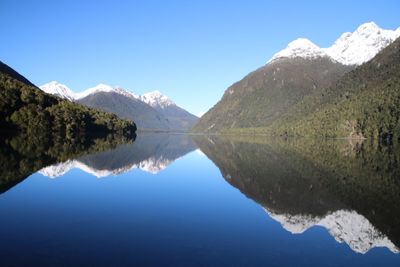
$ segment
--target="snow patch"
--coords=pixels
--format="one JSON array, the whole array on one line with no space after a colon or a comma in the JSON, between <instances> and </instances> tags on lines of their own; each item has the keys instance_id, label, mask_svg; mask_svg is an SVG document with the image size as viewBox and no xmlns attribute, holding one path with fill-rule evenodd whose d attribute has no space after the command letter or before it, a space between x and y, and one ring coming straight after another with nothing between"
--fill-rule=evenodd
<instances>
[{"instance_id":1,"label":"snow patch","mask_svg":"<svg viewBox=\"0 0 400 267\"><path fill-rule=\"evenodd\" d=\"M41 90L45 92L62 98L67 99L71 101L74 100L75 96L75 93L65 85L57 82L58 81L54 81L47 83L39 87Z\"/></svg>"},{"instance_id":2,"label":"snow patch","mask_svg":"<svg viewBox=\"0 0 400 267\"><path fill-rule=\"evenodd\" d=\"M307 39L301 38L297 39L289 44L286 48L274 55L267 63L267 64L283 58L295 58L297 57L309 59L313 59L323 57L328 57L333 60L341 63L345 65L360 65L370 60L379 52L390 44L400 36L400 27L396 30L386 30L381 28L373 22L369 22L361 25L353 32L349 32L343 33L329 48L320 48Z\"/></svg>"},{"instance_id":3,"label":"snow patch","mask_svg":"<svg viewBox=\"0 0 400 267\"><path fill-rule=\"evenodd\" d=\"M76 93L75 98L75 100L81 99L93 94L101 92L113 92L114 90L114 88L108 85L104 84L98 84L97 86L90 88L82 92L78 93Z\"/></svg>"},{"instance_id":4,"label":"snow patch","mask_svg":"<svg viewBox=\"0 0 400 267\"><path fill-rule=\"evenodd\" d=\"M352 33L348 32L341 35L339 39L337 39L331 47L323 49L328 55L337 61L345 65L360 65L372 59L376 54L389 45L400 36L400 31L385 30L380 28L373 22L369 22L358 27L356 31Z\"/></svg>"},{"instance_id":5,"label":"snow patch","mask_svg":"<svg viewBox=\"0 0 400 267\"><path fill-rule=\"evenodd\" d=\"M55 81L43 85L39 88L48 93L67 99L71 101L78 100L86 97L90 95L102 92L114 92L133 99L139 100L153 107L159 107L163 109L167 107L172 105L176 105L173 101L166 96L162 94L158 91L154 91L149 93L144 94L141 96L135 94L119 86L115 87L101 83L94 87L90 88L78 93L75 93L66 86Z\"/></svg>"},{"instance_id":6,"label":"snow patch","mask_svg":"<svg viewBox=\"0 0 400 267\"><path fill-rule=\"evenodd\" d=\"M141 97L140 95L140 100L155 108L159 107L163 109L167 107L172 105L176 105L173 101L166 96L161 93L161 92L156 90L142 95Z\"/></svg>"},{"instance_id":7,"label":"snow patch","mask_svg":"<svg viewBox=\"0 0 400 267\"><path fill-rule=\"evenodd\" d=\"M340 243L345 243L354 251L358 253L364 254L375 247L385 247L394 253L400 253L399 249L382 233L377 229L362 215L353 210L340 210L330 213L323 217L299 214L300 215L278 214L268 210L264 208L264 209L270 217L281 224L283 228L293 234L300 234L314 226L319 226L324 227L335 240Z\"/></svg>"},{"instance_id":8,"label":"snow patch","mask_svg":"<svg viewBox=\"0 0 400 267\"><path fill-rule=\"evenodd\" d=\"M299 38L289 43L287 47L274 55L268 62L269 63L274 61L278 59L287 58L294 58L299 57L309 59L315 59L321 57L328 57L328 56L324 51L309 40L304 38Z\"/></svg>"}]
</instances>

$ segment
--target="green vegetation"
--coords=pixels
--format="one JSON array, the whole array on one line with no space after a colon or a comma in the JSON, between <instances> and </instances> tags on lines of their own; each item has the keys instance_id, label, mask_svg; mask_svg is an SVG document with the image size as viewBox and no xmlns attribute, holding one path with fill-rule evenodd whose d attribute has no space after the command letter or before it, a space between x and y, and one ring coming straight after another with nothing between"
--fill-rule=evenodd
<instances>
[{"instance_id":1,"label":"green vegetation","mask_svg":"<svg viewBox=\"0 0 400 267\"><path fill-rule=\"evenodd\" d=\"M329 138L347 138L383 140L400 140L400 38L382 51L372 60L345 74L330 86L320 87L310 94L302 93L304 97L298 98L289 105L283 105L283 109L266 102L260 103L263 94L269 97L271 93L253 89L254 100L245 102L239 98L234 102L226 102L227 94L200 122L194 130L206 131L213 123L220 125L211 128L222 134L256 134L282 136L320 137ZM250 113L246 119L232 111L233 116L237 117L237 122L229 125L220 121L226 116L217 109L234 109L242 113ZM268 104L276 114L272 120L268 118L261 118L274 113L263 106ZM290 94L305 86L294 84ZM248 91L252 88L242 87L241 93ZM271 83L270 78L264 81ZM293 96L285 96L290 100ZM307 76L307 70L302 72ZM292 78L297 82L302 80Z\"/></svg>"},{"instance_id":2,"label":"green vegetation","mask_svg":"<svg viewBox=\"0 0 400 267\"><path fill-rule=\"evenodd\" d=\"M30 138L48 138L79 139L86 135L105 135L111 133L116 135L133 136L136 130L136 126L134 122L119 119L116 115L96 110L49 95L41 91L20 75L6 65L0 62L0 129L21 132L28 134Z\"/></svg>"},{"instance_id":3,"label":"green vegetation","mask_svg":"<svg viewBox=\"0 0 400 267\"><path fill-rule=\"evenodd\" d=\"M31 174L49 165L75 158L88 154L109 150L114 148L118 145L124 143L132 143L135 137L129 137L110 135L102 137L92 138L87 136L79 139L42 138L36 138L26 133L22 133L13 137L6 138L2 137L0 141L0 194L23 180Z\"/></svg>"},{"instance_id":4,"label":"green vegetation","mask_svg":"<svg viewBox=\"0 0 400 267\"><path fill-rule=\"evenodd\" d=\"M254 128L226 130L225 133L249 133L294 136L316 136L337 138L338 137L365 138L384 140L399 140L400 135L400 41L399 39L385 49L372 60L347 74L334 85L320 92L307 97L300 103L291 108L285 116L268 127L258 127Z\"/></svg>"},{"instance_id":5,"label":"green vegetation","mask_svg":"<svg viewBox=\"0 0 400 267\"><path fill-rule=\"evenodd\" d=\"M46 166L88 153L110 149L120 143L133 141L135 137L136 126L134 122L119 119L116 115L96 110L46 94L37 88L25 78L0 61L0 130L0 174L0 192L3 192L22 180L34 172Z\"/></svg>"},{"instance_id":6,"label":"green vegetation","mask_svg":"<svg viewBox=\"0 0 400 267\"><path fill-rule=\"evenodd\" d=\"M295 59L283 59L264 66L248 75L244 78L227 89L222 99L200 119L193 129L194 132L220 132L224 129L256 127L267 127L277 120L284 116L289 109L294 105L301 102L305 97L316 92L320 92L323 88L327 87L354 68L333 62L327 58L322 58L310 60L308 59L297 58Z\"/></svg>"},{"instance_id":7,"label":"green vegetation","mask_svg":"<svg viewBox=\"0 0 400 267\"><path fill-rule=\"evenodd\" d=\"M400 200L400 169L398 165L400 158L400 144L387 145L369 140L326 140L311 138L267 138L263 136L227 136L215 135L210 137L194 136L194 140L202 151L218 166L226 181L236 187L247 196L269 210L281 214L322 216L341 209L354 210L366 217L372 224L389 237L396 245L400 244L399 217L393 215L400 214L400 208L398 204Z\"/></svg>"}]
</instances>

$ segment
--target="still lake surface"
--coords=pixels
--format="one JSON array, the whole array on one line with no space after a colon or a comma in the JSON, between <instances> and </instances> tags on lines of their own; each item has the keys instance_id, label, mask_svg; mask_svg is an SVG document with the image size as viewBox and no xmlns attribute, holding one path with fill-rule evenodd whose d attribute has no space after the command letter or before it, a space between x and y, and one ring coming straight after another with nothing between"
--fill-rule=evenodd
<instances>
[{"instance_id":1,"label":"still lake surface","mask_svg":"<svg viewBox=\"0 0 400 267\"><path fill-rule=\"evenodd\" d=\"M112 150L100 149L58 162L52 162L47 159L28 166L29 160L24 161L19 151L17 170L4 170L10 163L10 150L5 149L1 158L3 177L0 198L0 266L400 266L400 153L397 145L362 144L344 140L329 141L311 140L267 140L259 138L149 134L139 134L134 143L118 144Z\"/></svg>"}]
</instances>

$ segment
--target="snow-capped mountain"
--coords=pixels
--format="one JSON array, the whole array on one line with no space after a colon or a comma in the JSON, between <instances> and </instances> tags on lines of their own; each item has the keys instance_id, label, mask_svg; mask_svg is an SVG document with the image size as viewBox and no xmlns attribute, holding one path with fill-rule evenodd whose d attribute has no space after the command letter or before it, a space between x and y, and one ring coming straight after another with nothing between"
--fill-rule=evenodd
<instances>
[{"instance_id":1,"label":"snow-capped mountain","mask_svg":"<svg viewBox=\"0 0 400 267\"><path fill-rule=\"evenodd\" d=\"M270 60L269 62L271 62L278 59L285 58L294 58L299 57L309 59L314 59L320 57L328 57L328 54L322 49L313 43L309 40L304 38L299 38L289 43L287 47L274 55Z\"/></svg>"},{"instance_id":2,"label":"snow-capped mountain","mask_svg":"<svg viewBox=\"0 0 400 267\"><path fill-rule=\"evenodd\" d=\"M320 48L307 39L300 38L292 42L284 49L273 56L268 62L269 63L282 58L294 58L298 57L310 59L314 59L320 57L328 57L335 61L336 61L345 65L359 65L371 59L379 52L400 36L400 27L396 30L388 30L382 29L372 21L361 25L353 32L348 32L344 33L335 41L333 45L327 48Z\"/></svg>"},{"instance_id":3,"label":"snow-capped mountain","mask_svg":"<svg viewBox=\"0 0 400 267\"><path fill-rule=\"evenodd\" d=\"M150 92L142 95L137 95L121 87L114 87L105 84L101 84L78 93L75 93L66 86L56 82L52 82L39 87L44 91L61 97L90 107L99 109L116 114L122 118L134 120L139 129L176 130L180 131L189 129L194 125L198 118L175 104L171 99L157 91Z\"/></svg>"},{"instance_id":4,"label":"snow-capped mountain","mask_svg":"<svg viewBox=\"0 0 400 267\"><path fill-rule=\"evenodd\" d=\"M81 99L90 95L101 92L113 92L114 90L114 88L108 85L100 83L96 86L91 88L89 88L79 93L76 93L75 100L80 99Z\"/></svg>"},{"instance_id":5,"label":"snow-capped mountain","mask_svg":"<svg viewBox=\"0 0 400 267\"><path fill-rule=\"evenodd\" d=\"M158 91L152 91L154 92L147 93L139 97L141 100L149 105L158 111L164 116L168 119L171 129L179 130L180 129L189 129L197 122L198 118L194 115L190 113L182 108L178 106L169 98Z\"/></svg>"},{"instance_id":6,"label":"snow-capped mountain","mask_svg":"<svg viewBox=\"0 0 400 267\"><path fill-rule=\"evenodd\" d=\"M125 96L133 99L137 99L140 100L140 96L137 95L121 87L118 86L114 88L114 92L118 93Z\"/></svg>"},{"instance_id":7,"label":"snow-capped mountain","mask_svg":"<svg viewBox=\"0 0 400 267\"><path fill-rule=\"evenodd\" d=\"M345 243L355 252L364 254L374 247L385 247L394 253L400 253L399 249L383 234L378 230L363 216L352 210L340 210L330 213L323 217L314 217L310 215L301 215L279 214L275 213L264 208L264 209L271 218L280 223L283 228L293 234L300 234L314 226L320 226L326 229L335 240L340 243Z\"/></svg>"},{"instance_id":8,"label":"snow-capped mountain","mask_svg":"<svg viewBox=\"0 0 400 267\"><path fill-rule=\"evenodd\" d=\"M400 27L395 31L382 29L373 22L363 24L353 33L348 32L341 35L331 47L324 49L332 58L341 63L347 65L359 65L371 59L380 51L391 43L400 36Z\"/></svg>"},{"instance_id":9,"label":"snow-capped mountain","mask_svg":"<svg viewBox=\"0 0 400 267\"><path fill-rule=\"evenodd\" d=\"M55 95L73 101L79 100L91 95L102 92L106 93L110 92L117 93L130 98L139 100L149 105L154 108L159 108L164 109L170 106L177 106L171 99L164 95L158 90L143 94L144 95L137 95L119 86L113 87L109 85L101 83L94 87L90 88L78 93L74 92L65 85L57 82L58 81L53 81L38 87L47 93Z\"/></svg>"},{"instance_id":10,"label":"snow-capped mountain","mask_svg":"<svg viewBox=\"0 0 400 267\"><path fill-rule=\"evenodd\" d=\"M112 86L100 83L96 86L92 88L87 89L82 92L78 93L75 94L75 100L81 99L87 97L87 96L102 92L112 92L120 94L131 98L138 99L136 95L129 91L120 87L112 87Z\"/></svg>"},{"instance_id":11,"label":"snow-capped mountain","mask_svg":"<svg viewBox=\"0 0 400 267\"><path fill-rule=\"evenodd\" d=\"M73 101L75 98L75 93L65 85L57 82L58 81L53 81L40 86L39 88L45 92L63 98Z\"/></svg>"},{"instance_id":12,"label":"snow-capped mountain","mask_svg":"<svg viewBox=\"0 0 400 267\"><path fill-rule=\"evenodd\" d=\"M146 93L140 96L140 99L144 102L148 104L154 108L158 108L158 107L163 109L167 107L172 105L176 105L173 101L166 96L164 95L160 92L156 90L148 93Z\"/></svg>"},{"instance_id":13,"label":"snow-capped mountain","mask_svg":"<svg viewBox=\"0 0 400 267\"><path fill-rule=\"evenodd\" d=\"M117 93L130 98L137 99L153 107L159 107L164 108L171 105L176 105L171 99L164 95L160 92L156 90L142 95L137 95L119 86L115 87L105 84L101 83L94 87L90 88L78 93L73 92L72 90L65 85L60 83L56 81L52 81L41 86L39 88L47 93L55 95L72 101L81 99L94 94L102 92L106 93L111 92Z\"/></svg>"}]
</instances>

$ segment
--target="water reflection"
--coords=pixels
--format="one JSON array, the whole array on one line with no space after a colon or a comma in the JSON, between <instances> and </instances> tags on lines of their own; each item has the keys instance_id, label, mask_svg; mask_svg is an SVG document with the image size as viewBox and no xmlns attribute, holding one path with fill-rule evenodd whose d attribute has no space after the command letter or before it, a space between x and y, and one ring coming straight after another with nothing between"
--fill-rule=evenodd
<instances>
[{"instance_id":1,"label":"water reflection","mask_svg":"<svg viewBox=\"0 0 400 267\"><path fill-rule=\"evenodd\" d=\"M399 225L400 221L400 187L398 163L400 159L399 149L395 146L384 146L365 143L360 144L342 140L331 141L305 140L285 140L281 139L269 140L258 138L224 138L216 136L202 137L198 136L194 139L200 148L219 168L225 180L262 206L271 218L279 222L283 228L294 234L300 234L314 226L325 227L338 243L345 242L354 252L365 253L374 247L385 247L395 253L399 253L400 237Z\"/></svg>"},{"instance_id":2,"label":"water reflection","mask_svg":"<svg viewBox=\"0 0 400 267\"><path fill-rule=\"evenodd\" d=\"M3 193L23 180L33 173L49 165L75 158L80 156L107 150L113 149L119 144L133 143L136 137L128 138L110 135L106 136L94 136L91 138L86 137L74 139L50 139L33 136L29 136L22 134L15 136L10 136L6 133L0 135L0 193Z\"/></svg>"},{"instance_id":3,"label":"water reflection","mask_svg":"<svg viewBox=\"0 0 400 267\"><path fill-rule=\"evenodd\" d=\"M172 162L197 148L193 141L189 136L182 134L148 134L139 135L134 143L121 144L112 150L100 152L93 154L83 156L76 159L70 160L52 165L44 168L39 171L42 174L51 178L62 176L72 169L77 168L86 172L99 178L111 175L118 175L137 168L149 173L156 174L160 171L168 167Z\"/></svg>"},{"instance_id":4,"label":"water reflection","mask_svg":"<svg viewBox=\"0 0 400 267\"><path fill-rule=\"evenodd\" d=\"M228 244L223 240L214 244L215 236L220 235L230 239L238 229L243 229L241 238L248 236L249 244L258 243L242 256L268 263L268 254L254 252L263 251L265 244L272 241L260 235L264 231L271 235L271 224L258 220L267 216L280 223L283 228L293 234L302 234L315 226L324 228L338 243L345 243L360 257L375 247L384 247L394 253L399 253L400 237L400 172L399 168L400 152L398 144L389 146L340 140L335 141L266 139L261 138L154 134L141 134L135 140L117 139L113 136L75 141L39 140L21 136L3 140L0 147L1 189L4 192L33 173L38 172L47 177L54 178L61 176L76 168L96 177L122 174L134 169L156 174L167 179L149 179L143 172L136 176L144 179L131 179L129 174L122 179L106 179L104 184L90 178L82 192L75 189L85 185L82 172L70 179L51 181L41 175L37 182L58 187L46 192L46 187L39 187L38 196L50 199L37 206L57 201L59 194L69 201L60 200L59 205L68 205L59 211L72 211L70 218L85 218L87 212L105 207L99 204L106 200L111 202L109 214L87 217L88 226L107 218L112 226L129 221L121 230L121 236L114 236L112 230L106 237L116 243L120 242L127 233L136 234L146 232L141 241L153 237L152 249L163 251L174 243L176 251L181 251L181 246L201 242L199 250L206 254L205 258L214 256L214 247L206 253L201 248L214 245L220 248ZM10 223L4 223L6 230L13 227L14 206L15 200L22 199L35 187L23 187L3 196L3 208L9 209ZM184 159L191 158L173 172L159 172L169 166L175 160L199 148L214 164L195 153ZM218 167L224 179L231 185L264 208L266 216L256 206L253 211L241 194L225 183L213 165ZM290 250L286 246L287 236L281 233L282 228L275 224L279 230L276 234L286 242L274 243L272 247L281 253ZM85 204L85 195L89 191L94 204L80 214L78 207ZM162 229L168 226L163 233L168 237L164 247L160 245L159 234L153 234L154 229ZM194 166L199 166L205 173L195 179L189 179L199 174L193 172ZM243 249L238 241L238 248L224 251L231 256ZM101 235L101 231L85 229L94 235L94 241ZM235 221L239 227L229 233L229 226ZM29 213L22 204L19 211L21 216ZM136 238L130 238L125 240L128 248ZM45 195L57 191L55 199ZM51 213L43 212L42 216L53 217ZM318 234L315 243L323 242ZM219 222L214 231L206 232ZM238 223L239 216L248 219ZM160 216L173 216L164 221ZM110 198L104 198L104 192L108 192ZM47 232L43 230L42 234L47 238ZM78 231L76 237L84 234ZM203 212L200 216L195 209ZM4 204L8 198L10 205ZM196 236L201 229L203 234ZM240 215L235 218L236 210ZM72 227L62 231L71 231ZM142 247L139 241L137 249ZM256 231L254 225L260 226Z\"/></svg>"}]
</instances>

